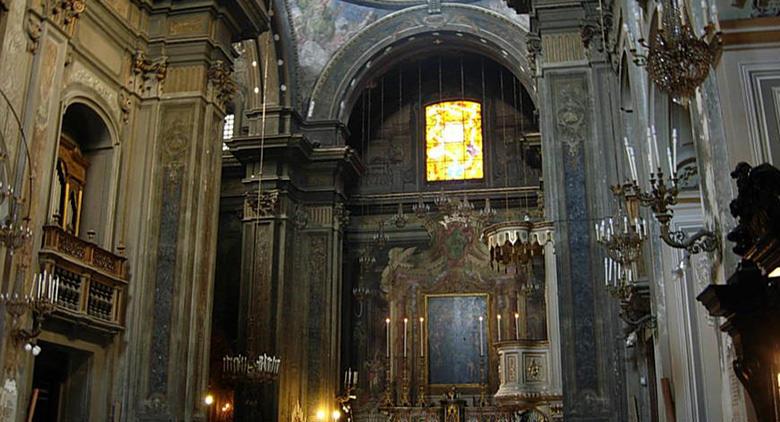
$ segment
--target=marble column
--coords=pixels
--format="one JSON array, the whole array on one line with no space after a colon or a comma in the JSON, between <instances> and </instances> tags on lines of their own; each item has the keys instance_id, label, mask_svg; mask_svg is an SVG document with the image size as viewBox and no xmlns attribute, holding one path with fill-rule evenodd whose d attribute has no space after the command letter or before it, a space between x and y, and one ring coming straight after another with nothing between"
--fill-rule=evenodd
<instances>
[{"instance_id":1,"label":"marble column","mask_svg":"<svg viewBox=\"0 0 780 422\"><path fill-rule=\"evenodd\" d=\"M134 88L149 96L141 101L139 115L149 119L134 124L147 127L136 131L138 138L133 143L147 145L145 171L151 176L138 193L136 205L143 210L142 235L133 238L129 247L136 250L128 311L129 359L128 420L157 421L176 421L205 420L207 409L202 402L207 390L213 284L221 166L221 128L227 105L235 88L231 79L232 43L235 34L259 34L263 20L262 14L250 17L231 7L220 6L217 2L193 4L189 2L151 10L150 46L133 56ZM235 26L252 18L258 23L242 28Z\"/></svg>"},{"instance_id":2,"label":"marble column","mask_svg":"<svg viewBox=\"0 0 780 422\"><path fill-rule=\"evenodd\" d=\"M538 2L531 25L538 38L536 57L544 164L546 217L556 222L556 247L561 346L561 368L563 377L564 419L568 421L626 421L621 349L617 338L619 321L613 305L607 298L601 282L603 275L598 264L604 258L592 234L592 222L603 215L608 203L608 183L615 178L609 172L615 168L612 134L609 130L611 103L609 96L616 85L610 68L587 50L579 27L584 11L579 7L564 7L551 2Z\"/></svg>"},{"instance_id":3,"label":"marble column","mask_svg":"<svg viewBox=\"0 0 780 422\"><path fill-rule=\"evenodd\" d=\"M262 417L289 421L295 409L301 409L305 415L312 416L319 409L334 410L340 369L343 229L348 217L344 205L344 173L359 172L355 154L349 147L317 147L301 136L289 134L284 125L269 124L265 138L257 133L227 142L232 152L246 167L244 186L246 193L244 212L240 319L244 321L239 329L239 344L251 353L270 353L280 355L282 362L278 383L263 393ZM237 410L238 420L253 420L248 409ZM262 179L263 189L258 193L258 182ZM263 158L262 172L259 160L261 150ZM278 109L272 113L279 117Z\"/></svg>"}]
</instances>

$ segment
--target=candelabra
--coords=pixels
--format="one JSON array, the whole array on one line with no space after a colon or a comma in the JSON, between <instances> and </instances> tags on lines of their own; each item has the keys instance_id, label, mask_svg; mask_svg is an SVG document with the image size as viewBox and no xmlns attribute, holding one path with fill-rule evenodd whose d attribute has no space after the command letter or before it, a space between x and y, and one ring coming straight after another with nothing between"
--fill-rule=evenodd
<instances>
[{"instance_id":1,"label":"candelabra","mask_svg":"<svg viewBox=\"0 0 780 422\"><path fill-rule=\"evenodd\" d=\"M241 354L234 356L224 356L222 372L224 379L230 382L240 384L261 384L273 381L278 377L281 361L279 358L265 355L259 356L254 360L250 360L247 356Z\"/></svg>"},{"instance_id":2,"label":"candelabra","mask_svg":"<svg viewBox=\"0 0 780 422\"><path fill-rule=\"evenodd\" d=\"M649 147L648 162L650 185L650 192L643 192L637 182L637 173L636 160L633 148L628 145L628 140L624 138L625 147L632 176L632 180L616 188L612 191L623 197L629 209L635 209L640 205L651 208L655 218L660 224L660 236L668 246L679 249L684 249L690 254L696 254L702 252L712 252L718 250L720 244L719 237L711 231L701 229L690 237L683 231L675 231L670 228L673 211L670 207L677 204L677 200L679 193L679 181L676 170L678 140L676 128L672 132L672 147L667 149L667 157L670 176L667 180L661 166L657 139L654 126L647 129L647 138Z\"/></svg>"},{"instance_id":3,"label":"candelabra","mask_svg":"<svg viewBox=\"0 0 780 422\"><path fill-rule=\"evenodd\" d=\"M4 203L8 204L8 213L0 222L0 243L9 249L10 253L19 248L32 236L32 231L29 227L29 217L24 217L19 222L18 211L23 205L22 197L16 194L13 187L0 181L0 204ZM4 161L4 154L0 158L0 162Z\"/></svg>"},{"instance_id":4,"label":"candelabra","mask_svg":"<svg viewBox=\"0 0 780 422\"><path fill-rule=\"evenodd\" d=\"M337 395L336 400L339 406L346 417L346 421L352 421L352 411L351 402L357 398L355 392L357 385L358 375L357 371L352 371L351 368L345 371L344 380L344 393L341 395Z\"/></svg>"},{"instance_id":5,"label":"candelabra","mask_svg":"<svg viewBox=\"0 0 780 422\"><path fill-rule=\"evenodd\" d=\"M13 256L14 250L21 248L32 236L32 232L29 226L30 220L28 207L24 218L20 212L24 206L24 201L21 195L13 188L13 181L21 179L22 174L14 174L13 169L17 166L9 165L9 156L6 151L5 139L13 139L13 136L18 136L19 146L23 147L23 151L28 170L28 179L27 183L28 199L32 199L33 183L31 169L30 154L26 137L18 114L4 92L0 89L0 106L6 115L14 118L16 129L12 122L4 128L5 132L0 135L0 208L4 208L5 212L0 219L0 244L8 248L9 254ZM24 171L23 166L16 171L20 170Z\"/></svg>"},{"instance_id":6,"label":"candelabra","mask_svg":"<svg viewBox=\"0 0 780 422\"><path fill-rule=\"evenodd\" d=\"M394 404L392 398L392 384L391 359L388 353L386 357L385 380L386 386L384 396L382 403L382 407L392 407Z\"/></svg>"},{"instance_id":7,"label":"candelabra","mask_svg":"<svg viewBox=\"0 0 780 422\"><path fill-rule=\"evenodd\" d=\"M605 285L610 293L615 297L625 299L630 293L630 286L637 280L637 262L641 254L642 244L647 237L647 225L645 220L639 216L639 197L632 192L631 185L616 185L611 187L612 193L618 200L617 212L615 218L611 217L605 218L595 225L596 241L606 248L607 256L604 260L605 280Z\"/></svg>"},{"instance_id":8,"label":"candelabra","mask_svg":"<svg viewBox=\"0 0 780 422\"><path fill-rule=\"evenodd\" d=\"M399 405L406 407L411 406L410 393L408 359L407 357L402 357L402 376L401 395L399 401Z\"/></svg>"},{"instance_id":9,"label":"candelabra","mask_svg":"<svg viewBox=\"0 0 780 422\"><path fill-rule=\"evenodd\" d=\"M5 307L12 320L12 336L18 343L25 343L25 350L32 351L36 356L40 351L40 347L34 344L42 330L43 321L53 312L59 299L60 279L56 277L45 272L35 276L30 292L21 296L17 293L10 294L6 293L0 295L0 301ZM32 312L33 321L30 329L21 328L22 318L28 311Z\"/></svg>"},{"instance_id":10,"label":"candelabra","mask_svg":"<svg viewBox=\"0 0 780 422\"><path fill-rule=\"evenodd\" d=\"M671 221L673 217L673 210L669 207L677 204L677 198L679 194L679 180L674 172L667 180L662 169L658 167L655 173L651 173L650 180L651 188L650 192L642 192L635 180L624 184L622 190L628 202L634 196L641 205L652 209L655 219L660 223L660 236L668 246L678 249L684 249L690 254L696 254L702 252L712 252L717 250L720 242L718 236L710 230L701 229L691 236L683 231L676 231L671 229Z\"/></svg>"},{"instance_id":11,"label":"candelabra","mask_svg":"<svg viewBox=\"0 0 780 422\"><path fill-rule=\"evenodd\" d=\"M419 358L419 373L418 377L419 379L418 383L417 404L418 407L423 407L427 406L425 383L425 359L422 354Z\"/></svg>"},{"instance_id":12,"label":"candelabra","mask_svg":"<svg viewBox=\"0 0 780 422\"><path fill-rule=\"evenodd\" d=\"M356 287L352 289L352 293L354 297L357 302L357 308L355 311L355 315L358 319L363 315L363 306L364 302L368 299L371 293L370 289L363 287Z\"/></svg>"},{"instance_id":13,"label":"candelabra","mask_svg":"<svg viewBox=\"0 0 780 422\"><path fill-rule=\"evenodd\" d=\"M485 407L488 405L487 398L487 387L486 372L485 368L487 356L482 356L480 360L480 390L479 407Z\"/></svg>"}]
</instances>

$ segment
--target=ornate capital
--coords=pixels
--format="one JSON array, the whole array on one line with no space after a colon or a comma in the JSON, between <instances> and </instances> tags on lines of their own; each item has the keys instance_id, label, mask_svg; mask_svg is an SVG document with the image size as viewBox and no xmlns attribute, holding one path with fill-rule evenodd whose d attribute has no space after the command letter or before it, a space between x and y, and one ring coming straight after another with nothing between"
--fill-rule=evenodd
<instances>
[{"instance_id":1,"label":"ornate capital","mask_svg":"<svg viewBox=\"0 0 780 422\"><path fill-rule=\"evenodd\" d=\"M131 113L133 103L132 98L128 93L123 90L120 90L118 98L119 106L121 111L123 123L127 123L129 119L130 111Z\"/></svg>"},{"instance_id":2,"label":"ornate capital","mask_svg":"<svg viewBox=\"0 0 780 422\"><path fill-rule=\"evenodd\" d=\"M333 211L334 223L338 223L339 227L344 227L349 224L350 218L350 212L346 208L344 204L339 202L335 204Z\"/></svg>"},{"instance_id":3,"label":"ornate capital","mask_svg":"<svg viewBox=\"0 0 780 422\"><path fill-rule=\"evenodd\" d=\"M168 61L166 55L155 59L148 59L143 51L137 50L132 58L132 65L133 79L130 83L136 88L136 92L140 95L148 94L159 95L161 86L167 75Z\"/></svg>"},{"instance_id":4,"label":"ornate capital","mask_svg":"<svg viewBox=\"0 0 780 422\"><path fill-rule=\"evenodd\" d=\"M212 90L214 100L224 107L226 105L231 101L237 90L236 84L232 78L232 69L221 60L216 60L211 66L208 71L208 77Z\"/></svg>"},{"instance_id":5,"label":"ornate capital","mask_svg":"<svg viewBox=\"0 0 780 422\"><path fill-rule=\"evenodd\" d=\"M272 191L266 191L259 193L255 191L250 191L245 194L244 209L244 218L248 219L274 216L278 210L279 200L279 193L276 189Z\"/></svg>"},{"instance_id":6,"label":"ornate capital","mask_svg":"<svg viewBox=\"0 0 780 422\"><path fill-rule=\"evenodd\" d=\"M86 10L86 0L44 0L43 5L44 16L52 21L71 37L74 34L77 21L82 13Z\"/></svg>"},{"instance_id":7,"label":"ornate capital","mask_svg":"<svg viewBox=\"0 0 780 422\"><path fill-rule=\"evenodd\" d=\"M542 47L541 38L539 34L533 32L529 32L527 36L526 43L526 49L527 51L526 56L531 72L531 74L535 76L537 72L537 56L541 53Z\"/></svg>"}]
</instances>

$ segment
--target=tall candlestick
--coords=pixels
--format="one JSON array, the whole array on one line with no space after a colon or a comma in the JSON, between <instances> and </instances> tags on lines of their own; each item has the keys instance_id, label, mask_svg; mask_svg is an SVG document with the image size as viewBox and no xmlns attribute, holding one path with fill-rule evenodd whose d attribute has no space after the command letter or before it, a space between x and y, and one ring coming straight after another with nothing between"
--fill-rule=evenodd
<instances>
[{"instance_id":1,"label":"tall candlestick","mask_svg":"<svg viewBox=\"0 0 780 422\"><path fill-rule=\"evenodd\" d=\"M479 318L479 335L480 355L481 358L484 354L484 344L483 323L483 318L481 315Z\"/></svg>"},{"instance_id":2,"label":"tall candlestick","mask_svg":"<svg viewBox=\"0 0 780 422\"><path fill-rule=\"evenodd\" d=\"M647 130L647 134L648 156L648 166L649 166L648 170L650 173L654 173L653 159L653 155L652 150L653 152L652 143L652 137L651 130L648 126Z\"/></svg>"},{"instance_id":3,"label":"tall candlestick","mask_svg":"<svg viewBox=\"0 0 780 422\"><path fill-rule=\"evenodd\" d=\"M720 32L721 30L717 8L717 7L714 1L710 8L711 18L712 21L715 26L715 30L716 32Z\"/></svg>"},{"instance_id":4,"label":"tall candlestick","mask_svg":"<svg viewBox=\"0 0 780 422\"><path fill-rule=\"evenodd\" d=\"M388 318L385 320L386 324L386 358L390 358L391 343L390 334L390 319Z\"/></svg>"},{"instance_id":5,"label":"tall candlestick","mask_svg":"<svg viewBox=\"0 0 780 422\"><path fill-rule=\"evenodd\" d=\"M667 147L667 156L668 160L669 172L670 177L674 174L673 165L672 161L673 161L672 155L671 148Z\"/></svg>"},{"instance_id":6,"label":"tall candlestick","mask_svg":"<svg viewBox=\"0 0 780 422\"><path fill-rule=\"evenodd\" d=\"M606 256L604 259L604 268L605 282L605 286L607 286L609 285L608 266L608 259Z\"/></svg>"},{"instance_id":7,"label":"tall candlestick","mask_svg":"<svg viewBox=\"0 0 780 422\"><path fill-rule=\"evenodd\" d=\"M655 160L655 167L660 169L661 165L660 164L660 156L658 147L657 136L656 131L654 126L651 126L651 131L652 135L653 145Z\"/></svg>"},{"instance_id":8,"label":"tall candlestick","mask_svg":"<svg viewBox=\"0 0 780 422\"><path fill-rule=\"evenodd\" d=\"M404 325L403 346L403 357L406 358L407 356L407 336L408 318L404 318Z\"/></svg>"},{"instance_id":9,"label":"tall candlestick","mask_svg":"<svg viewBox=\"0 0 780 422\"><path fill-rule=\"evenodd\" d=\"M519 313L515 313L514 315L515 319L515 330L516 340L519 340Z\"/></svg>"},{"instance_id":10,"label":"tall candlestick","mask_svg":"<svg viewBox=\"0 0 780 422\"><path fill-rule=\"evenodd\" d=\"M500 343L501 339L501 316L499 313L497 316L497 339Z\"/></svg>"},{"instance_id":11,"label":"tall candlestick","mask_svg":"<svg viewBox=\"0 0 780 422\"><path fill-rule=\"evenodd\" d=\"M674 171L670 174L673 176L676 172L676 167L678 163L677 158L677 145L679 140L678 137L678 133L676 127L672 132L672 157L673 163L675 167Z\"/></svg>"},{"instance_id":12,"label":"tall candlestick","mask_svg":"<svg viewBox=\"0 0 780 422\"><path fill-rule=\"evenodd\" d=\"M420 328L420 357L424 357L424 346L425 342L424 337L424 318L420 316L419 320Z\"/></svg>"}]
</instances>

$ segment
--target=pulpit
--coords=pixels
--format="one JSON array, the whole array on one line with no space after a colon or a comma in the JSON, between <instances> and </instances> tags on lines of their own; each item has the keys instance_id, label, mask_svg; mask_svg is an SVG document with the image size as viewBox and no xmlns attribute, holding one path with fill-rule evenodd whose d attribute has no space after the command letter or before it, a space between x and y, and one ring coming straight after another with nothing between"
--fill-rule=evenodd
<instances>
[{"instance_id":1,"label":"pulpit","mask_svg":"<svg viewBox=\"0 0 780 422\"><path fill-rule=\"evenodd\" d=\"M728 234L728 240L734 242L733 252L742 257L740 263L725 285L709 285L697 298L707 309L710 315L725 318L720 328L729 334L733 341L736 357L732 363L733 369L749 394L759 422L780 420L780 332L777 327L780 323L780 219L780 171L767 163L754 168L742 162L731 175L737 182L739 195L730 205L732 215L738 219L738 225Z\"/></svg>"},{"instance_id":2,"label":"pulpit","mask_svg":"<svg viewBox=\"0 0 780 422\"><path fill-rule=\"evenodd\" d=\"M495 402L500 405L511 404L519 408L530 408L540 403L554 398L551 389L550 349L548 340L511 340L497 343L496 347L499 361L499 387L494 396Z\"/></svg>"}]
</instances>

